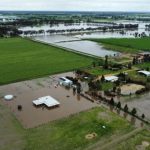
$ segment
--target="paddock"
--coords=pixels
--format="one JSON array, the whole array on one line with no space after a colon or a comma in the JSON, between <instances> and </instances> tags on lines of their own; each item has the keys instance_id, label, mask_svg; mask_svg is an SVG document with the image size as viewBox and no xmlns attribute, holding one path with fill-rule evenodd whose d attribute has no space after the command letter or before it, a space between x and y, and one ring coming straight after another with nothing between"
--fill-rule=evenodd
<instances>
[{"instance_id":1,"label":"paddock","mask_svg":"<svg viewBox=\"0 0 150 150\"><path fill-rule=\"evenodd\" d=\"M61 86L56 87L55 85L56 85L60 76L74 76L74 74L72 73L65 73L67 74L63 74L42 78L26 81L11 84L3 86L0 87L0 93L1 97L0 102L10 108L10 109L19 121L20 121L24 128L33 128L51 121L57 120L89 109L94 107L98 105L83 98L73 94L73 93L72 89L68 90ZM38 98L46 96L47 95L49 95L58 101L61 104L57 107L55 107L49 108L43 105L41 108L41 106L37 106L37 107L33 104L33 100L37 100ZM3 95L7 95L9 93L15 96L14 100L9 101L5 101L3 97ZM17 109L18 105L22 105L22 109L20 110Z\"/></svg>"}]
</instances>

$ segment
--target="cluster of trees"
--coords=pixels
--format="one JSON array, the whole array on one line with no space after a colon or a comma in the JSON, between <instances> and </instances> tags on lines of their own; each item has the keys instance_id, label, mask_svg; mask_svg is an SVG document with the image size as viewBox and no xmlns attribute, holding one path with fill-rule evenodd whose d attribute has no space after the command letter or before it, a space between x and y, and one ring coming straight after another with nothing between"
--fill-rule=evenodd
<instances>
[{"instance_id":1,"label":"cluster of trees","mask_svg":"<svg viewBox=\"0 0 150 150\"><path fill-rule=\"evenodd\" d=\"M22 33L22 32L17 29L16 27L10 26L0 26L0 37L4 37L9 36L10 37L17 36Z\"/></svg>"},{"instance_id":2,"label":"cluster of trees","mask_svg":"<svg viewBox=\"0 0 150 150\"><path fill-rule=\"evenodd\" d=\"M148 35L144 32L141 33L135 32L134 36L137 37L135 38L141 37L141 38L150 36L150 35Z\"/></svg>"},{"instance_id":3,"label":"cluster of trees","mask_svg":"<svg viewBox=\"0 0 150 150\"><path fill-rule=\"evenodd\" d=\"M150 24L146 24L145 26L146 28L150 28Z\"/></svg>"},{"instance_id":4,"label":"cluster of trees","mask_svg":"<svg viewBox=\"0 0 150 150\"><path fill-rule=\"evenodd\" d=\"M140 116L137 115L137 111L136 108L134 108L131 110L129 110L127 103L123 108L120 101L116 103L112 97L111 100L110 99L109 103L112 107L116 107L118 111L122 110L127 114L129 114L133 116L134 117L136 117L142 120L143 122L145 118L145 114L143 114Z\"/></svg>"},{"instance_id":5,"label":"cluster of trees","mask_svg":"<svg viewBox=\"0 0 150 150\"><path fill-rule=\"evenodd\" d=\"M138 28L138 23L137 25L133 24L129 24L123 25L125 24L121 24L117 25L111 26L98 27L94 27L96 28L89 27L85 29L86 28L74 29L76 28L72 29L60 30L51 29L44 31L43 29L41 33L41 30L37 31L36 30L32 30L22 31L24 35L40 34L42 34L49 33L47 34L57 33L72 32L76 32L87 31L91 31L100 30L104 32L108 31L112 31L118 29L118 30L121 29L125 29Z\"/></svg>"},{"instance_id":6,"label":"cluster of trees","mask_svg":"<svg viewBox=\"0 0 150 150\"><path fill-rule=\"evenodd\" d=\"M72 19L57 19L57 17L53 16L55 17L34 17L20 18L10 22L9 21L7 22L0 22L0 25L5 25L20 26L34 26L39 25L48 24L52 25L61 23L66 24L78 23L79 21Z\"/></svg>"}]
</instances>

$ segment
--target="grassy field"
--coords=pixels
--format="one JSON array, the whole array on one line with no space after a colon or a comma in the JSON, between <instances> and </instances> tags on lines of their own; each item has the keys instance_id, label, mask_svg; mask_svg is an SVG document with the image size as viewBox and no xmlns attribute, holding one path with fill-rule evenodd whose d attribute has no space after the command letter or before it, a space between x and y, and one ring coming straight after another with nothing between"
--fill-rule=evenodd
<instances>
[{"instance_id":1,"label":"grassy field","mask_svg":"<svg viewBox=\"0 0 150 150\"><path fill-rule=\"evenodd\" d=\"M111 136L119 136L131 131L135 128L130 125L127 121L115 114L104 108L95 108L88 111L84 112L56 121L47 124L36 128L26 130L22 129L18 122L11 114L7 109L3 107L3 112L0 112L1 117L0 122L0 127L4 126L2 131L0 129L0 140L1 138L0 144L1 150L28 150L69 150L77 149L81 150L95 143L100 140L102 141L110 139L112 140ZM97 133L97 137L92 140L86 140L85 135L93 132ZM106 126L106 129L102 128L102 126ZM8 144L2 144L4 143L10 143ZM5 116L10 116L8 118ZM102 143L105 144L106 141Z\"/></svg>"},{"instance_id":2,"label":"grassy field","mask_svg":"<svg viewBox=\"0 0 150 150\"><path fill-rule=\"evenodd\" d=\"M149 68L150 70L150 62L146 62L141 64L136 65L137 67L141 69L145 69Z\"/></svg>"},{"instance_id":3,"label":"grassy field","mask_svg":"<svg viewBox=\"0 0 150 150\"><path fill-rule=\"evenodd\" d=\"M54 47L34 42L31 41L26 39L18 38L9 38L7 39L0 39L0 84L5 84L9 83L23 80L30 79L43 76L72 70L77 68L84 67L91 64L93 60L91 58L77 54L70 52Z\"/></svg>"},{"instance_id":4,"label":"grassy field","mask_svg":"<svg viewBox=\"0 0 150 150\"><path fill-rule=\"evenodd\" d=\"M120 145L115 148L117 150L130 150L128 149L132 150L135 150L136 148L136 146L142 145L143 140L144 141L149 142L150 145L150 131L144 130L129 139L119 144ZM142 149L149 150L150 150L150 146L149 146L145 148Z\"/></svg>"},{"instance_id":5,"label":"grassy field","mask_svg":"<svg viewBox=\"0 0 150 150\"><path fill-rule=\"evenodd\" d=\"M131 80L139 82L142 81L140 82L146 83L147 82L147 78L146 77L141 75L136 71L130 71L129 73L128 71L128 76Z\"/></svg>"},{"instance_id":6,"label":"grassy field","mask_svg":"<svg viewBox=\"0 0 150 150\"><path fill-rule=\"evenodd\" d=\"M109 70L104 69L99 67L97 67L93 68L84 70L86 72L93 75L98 75L99 76L109 74L115 73L115 71Z\"/></svg>"},{"instance_id":7,"label":"grassy field","mask_svg":"<svg viewBox=\"0 0 150 150\"><path fill-rule=\"evenodd\" d=\"M111 89L113 89L114 85L112 82L105 82L103 83L102 84L102 89L103 91L107 91Z\"/></svg>"},{"instance_id":8,"label":"grassy field","mask_svg":"<svg viewBox=\"0 0 150 150\"><path fill-rule=\"evenodd\" d=\"M105 48L117 51L129 53L136 53L142 51L140 50L146 51L150 51L150 38L135 38L137 39L129 38L125 38L121 39L123 38L118 39L114 38L109 38L111 39L93 39L91 40L99 43L103 43Z\"/></svg>"},{"instance_id":9,"label":"grassy field","mask_svg":"<svg viewBox=\"0 0 150 150\"><path fill-rule=\"evenodd\" d=\"M127 69L122 69L118 71L116 71L100 68L102 67L94 67L96 68L86 69L84 71L90 74L98 76L104 75L108 75L111 74L109 75L114 74L112 75L117 74L121 72L127 71Z\"/></svg>"}]
</instances>

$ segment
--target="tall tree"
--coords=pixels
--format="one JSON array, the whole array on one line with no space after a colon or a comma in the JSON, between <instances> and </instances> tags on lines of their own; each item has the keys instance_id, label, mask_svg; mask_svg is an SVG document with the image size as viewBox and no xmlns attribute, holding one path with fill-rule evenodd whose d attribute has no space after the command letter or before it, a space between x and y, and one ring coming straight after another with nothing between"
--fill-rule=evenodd
<instances>
[{"instance_id":1,"label":"tall tree","mask_svg":"<svg viewBox=\"0 0 150 150\"><path fill-rule=\"evenodd\" d=\"M105 61L104 68L107 69L108 69L108 55L105 56Z\"/></svg>"},{"instance_id":2,"label":"tall tree","mask_svg":"<svg viewBox=\"0 0 150 150\"><path fill-rule=\"evenodd\" d=\"M129 108L128 110L128 106L127 103L124 107L124 112L128 112Z\"/></svg>"},{"instance_id":3,"label":"tall tree","mask_svg":"<svg viewBox=\"0 0 150 150\"><path fill-rule=\"evenodd\" d=\"M142 117L143 120L145 117L145 115L143 113L141 117Z\"/></svg>"},{"instance_id":4,"label":"tall tree","mask_svg":"<svg viewBox=\"0 0 150 150\"><path fill-rule=\"evenodd\" d=\"M137 112L136 108L133 108L131 112L132 115L135 116Z\"/></svg>"},{"instance_id":5,"label":"tall tree","mask_svg":"<svg viewBox=\"0 0 150 150\"><path fill-rule=\"evenodd\" d=\"M121 109L121 102L119 101L116 106L118 109Z\"/></svg>"}]
</instances>

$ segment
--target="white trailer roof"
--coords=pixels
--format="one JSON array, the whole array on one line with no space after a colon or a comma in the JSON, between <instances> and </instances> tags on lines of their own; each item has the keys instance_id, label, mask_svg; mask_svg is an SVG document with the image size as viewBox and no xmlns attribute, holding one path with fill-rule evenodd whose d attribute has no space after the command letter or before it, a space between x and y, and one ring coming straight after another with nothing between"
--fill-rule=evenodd
<instances>
[{"instance_id":1,"label":"white trailer roof","mask_svg":"<svg viewBox=\"0 0 150 150\"><path fill-rule=\"evenodd\" d=\"M109 77L105 77L106 82L107 81L114 82L118 80L118 77L116 76L107 76Z\"/></svg>"},{"instance_id":2,"label":"white trailer roof","mask_svg":"<svg viewBox=\"0 0 150 150\"><path fill-rule=\"evenodd\" d=\"M150 72L148 71L138 71L138 72L143 74L147 76L150 76Z\"/></svg>"},{"instance_id":3,"label":"white trailer roof","mask_svg":"<svg viewBox=\"0 0 150 150\"><path fill-rule=\"evenodd\" d=\"M52 107L55 106L60 105L60 103L52 97L50 96L46 96L44 97L38 98L38 99L33 101L33 105L34 104L37 106L44 104L48 107Z\"/></svg>"}]
</instances>

